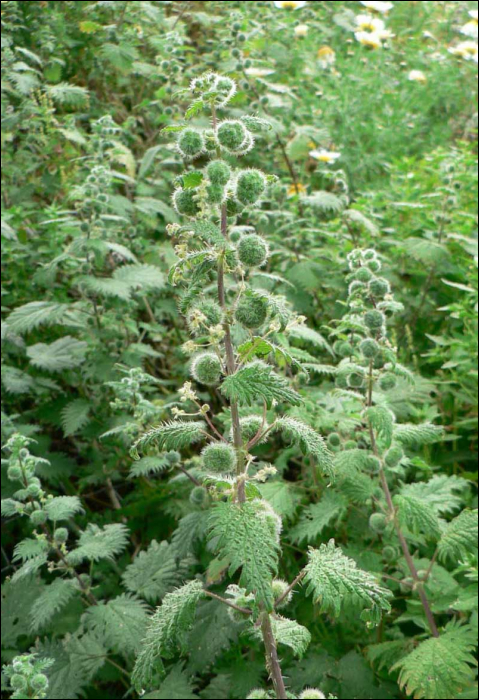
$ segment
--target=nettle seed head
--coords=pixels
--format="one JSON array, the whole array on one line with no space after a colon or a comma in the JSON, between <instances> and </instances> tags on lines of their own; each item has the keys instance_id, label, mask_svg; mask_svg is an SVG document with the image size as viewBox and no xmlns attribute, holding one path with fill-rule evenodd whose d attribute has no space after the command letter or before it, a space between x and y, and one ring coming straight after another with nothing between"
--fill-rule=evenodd
<instances>
[{"instance_id":1,"label":"nettle seed head","mask_svg":"<svg viewBox=\"0 0 479 700\"><path fill-rule=\"evenodd\" d=\"M187 216L193 219L200 211L200 206L196 198L197 194L196 189L189 189L183 190L182 188L178 188L173 195L173 204L178 214Z\"/></svg>"},{"instance_id":2,"label":"nettle seed head","mask_svg":"<svg viewBox=\"0 0 479 700\"><path fill-rule=\"evenodd\" d=\"M374 359L378 355L380 351L380 347L378 343L372 338L368 338L363 341L360 346L360 350L363 355L366 359Z\"/></svg>"},{"instance_id":3,"label":"nettle seed head","mask_svg":"<svg viewBox=\"0 0 479 700\"><path fill-rule=\"evenodd\" d=\"M226 196L226 191L224 186L217 184L211 184L206 187L207 197L208 203L214 205L218 205L222 204L225 200Z\"/></svg>"},{"instance_id":4,"label":"nettle seed head","mask_svg":"<svg viewBox=\"0 0 479 700\"><path fill-rule=\"evenodd\" d=\"M367 312L364 316L364 322L367 327L372 331L379 331L384 327L386 323L386 319L385 315L381 312L374 309Z\"/></svg>"},{"instance_id":5,"label":"nettle seed head","mask_svg":"<svg viewBox=\"0 0 479 700\"><path fill-rule=\"evenodd\" d=\"M360 267L357 271L354 276L356 280L365 283L367 283L371 281L373 277L373 273L371 271L368 267Z\"/></svg>"},{"instance_id":6,"label":"nettle seed head","mask_svg":"<svg viewBox=\"0 0 479 700\"><path fill-rule=\"evenodd\" d=\"M189 310L186 317L189 328L192 333L199 336L212 327L220 325L223 319L223 314L220 306L215 301L208 299L203 299L191 308Z\"/></svg>"},{"instance_id":7,"label":"nettle seed head","mask_svg":"<svg viewBox=\"0 0 479 700\"><path fill-rule=\"evenodd\" d=\"M334 345L334 351L339 357L343 358L350 357L354 353L354 349L351 343L343 340L338 340Z\"/></svg>"},{"instance_id":8,"label":"nettle seed head","mask_svg":"<svg viewBox=\"0 0 479 700\"><path fill-rule=\"evenodd\" d=\"M228 152L235 154L240 154L247 148L251 134L243 123L238 120L226 120L219 125L217 131L217 143Z\"/></svg>"},{"instance_id":9,"label":"nettle seed head","mask_svg":"<svg viewBox=\"0 0 479 700\"><path fill-rule=\"evenodd\" d=\"M28 688L28 683L25 677L19 674L15 674L10 678L10 682L11 688L15 691L24 691Z\"/></svg>"},{"instance_id":10,"label":"nettle seed head","mask_svg":"<svg viewBox=\"0 0 479 700\"><path fill-rule=\"evenodd\" d=\"M329 445L333 447L339 447L341 444L341 438L339 434L337 433L333 433L329 435L328 440Z\"/></svg>"},{"instance_id":11,"label":"nettle seed head","mask_svg":"<svg viewBox=\"0 0 479 700\"><path fill-rule=\"evenodd\" d=\"M236 197L243 205L251 205L256 203L265 191L266 187L266 179L264 174L258 170L247 170L240 173L236 182L236 189L235 191Z\"/></svg>"},{"instance_id":12,"label":"nettle seed head","mask_svg":"<svg viewBox=\"0 0 479 700\"><path fill-rule=\"evenodd\" d=\"M398 552L396 548L390 545L389 545L385 547L384 548L382 554L383 558L386 562L390 563L394 561L398 558Z\"/></svg>"},{"instance_id":13,"label":"nettle seed head","mask_svg":"<svg viewBox=\"0 0 479 700\"><path fill-rule=\"evenodd\" d=\"M373 513L370 518L369 525L372 531L377 534L383 534L387 527L387 518L385 514L379 513Z\"/></svg>"},{"instance_id":14,"label":"nettle seed head","mask_svg":"<svg viewBox=\"0 0 479 700\"><path fill-rule=\"evenodd\" d=\"M55 530L54 535L54 539L57 544L63 544L67 542L69 535L69 531L65 528L59 528Z\"/></svg>"},{"instance_id":15,"label":"nettle seed head","mask_svg":"<svg viewBox=\"0 0 479 700\"><path fill-rule=\"evenodd\" d=\"M380 387L382 391L390 391L394 389L397 385L397 376L392 373L388 372L380 378Z\"/></svg>"},{"instance_id":16,"label":"nettle seed head","mask_svg":"<svg viewBox=\"0 0 479 700\"><path fill-rule=\"evenodd\" d=\"M14 481L22 480L23 474L21 467L17 465L13 465L8 468L7 477L8 475L9 480Z\"/></svg>"},{"instance_id":17,"label":"nettle seed head","mask_svg":"<svg viewBox=\"0 0 479 700\"><path fill-rule=\"evenodd\" d=\"M389 282L384 278L377 278L372 280L369 284L369 290L372 295L376 297L383 297L391 293L391 287Z\"/></svg>"},{"instance_id":18,"label":"nettle seed head","mask_svg":"<svg viewBox=\"0 0 479 700\"><path fill-rule=\"evenodd\" d=\"M179 452L175 451L170 451L170 452L166 454L166 459L169 463L172 467L173 466L180 463L181 461L181 455Z\"/></svg>"},{"instance_id":19,"label":"nettle seed head","mask_svg":"<svg viewBox=\"0 0 479 700\"><path fill-rule=\"evenodd\" d=\"M283 528L282 520L280 516L275 512L273 508L268 502L258 499L253 502L257 515L265 521L272 534L278 542Z\"/></svg>"},{"instance_id":20,"label":"nettle seed head","mask_svg":"<svg viewBox=\"0 0 479 700\"><path fill-rule=\"evenodd\" d=\"M377 273L381 271L382 267L382 265L379 259L375 258L366 262L367 267L374 273Z\"/></svg>"},{"instance_id":21,"label":"nettle seed head","mask_svg":"<svg viewBox=\"0 0 479 700\"><path fill-rule=\"evenodd\" d=\"M255 689L249 695L247 700L266 700L271 697L270 696L267 692L261 689Z\"/></svg>"},{"instance_id":22,"label":"nettle seed head","mask_svg":"<svg viewBox=\"0 0 479 700\"><path fill-rule=\"evenodd\" d=\"M279 601L284 595L289 588L289 584L285 581L281 579L275 579L272 583L273 596L275 601ZM291 602L293 595L292 589L277 607L281 608L285 607Z\"/></svg>"},{"instance_id":23,"label":"nettle seed head","mask_svg":"<svg viewBox=\"0 0 479 700\"><path fill-rule=\"evenodd\" d=\"M269 247L266 241L260 236L256 234L249 234L243 236L239 242L238 247L238 257L241 263L246 267L261 267L266 263L269 255Z\"/></svg>"},{"instance_id":24,"label":"nettle seed head","mask_svg":"<svg viewBox=\"0 0 479 700\"><path fill-rule=\"evenodd\" d=\"M350 297L359 297L364 293L366 288L364 283L358 280L354 280L349 286L348 293Z\"/></svg>"},{"instance_id":25,"label":"nettle seed head","mask_svg":"<svg viewBox=\"0 0 479 700\"><path fill-rule=\"evenodd\" d=\"M48 515L46 511L42 510L36 510L31 513L30 518L31 522L33 526L40 526L46 523L48 519Z\"/></svg>"},{"instance_id":26,"label":"nettle seed head","mask_svg":"<svg viewBox=\"0 0 479 700\"><path fill-rule=\"evenodd\" d=\"M203 450L202 455L203 465L206 471L216 474L231 474L236 470L237 458L234 448L230 445L217 443L209 445Z\"/></svg>"},{"instance_id":27,"label":"nettle seed head","mask_svg":"<svg viewBox=\"0 0 479 700\"><path fill-rule=\"evenodd\" d=\"M262 430L263 426L263 417L258 415L252 415L241 419L240 423L241 425L243 438L247 443L254 438ZM269 426L265 423L264 427L265 431Z\"/></svg>"},{"instance_id":28,"label":"nettle seed head","mask_svg":"<svg viewBox=\"0 0 479 700\"><path fill-rule=\"evenodd\" d=\"M231 170L229 165L224 161L220 160L216 160L209 163L207 167L207 174L209 179L212 184L226 186L229 181L231 177Z\"/></svg>"},{"instance_id":29,"label":"nettle seed head","mask_svg":"<svg viewBox=\"0 0 479 700\"><path fill-rule=\"evenodd\" d=\"M252 330L261 327L266 321L269 311L269 306L266 298L252 293L247 293L241 299L236 309L235 316L236 320L247 328Z\"/></svg>"},{"instance_id":30,"label":"nettle seed head","mask_svg":"<svg viewBox=\"0 0 479 700\"><path fill-rule=\"evenodd\" d=\"M214 353L206 352L194 358L191 369L192 375L196 381L207 386L211 386L219 383L222 372L222 367L220 359Z\"/></svg>"},{"instance_id":31,"label":"nettle seed head","mask_svg":"<svg viewBox=\"0 0 479 700\"><path fill-rule=\"evenodd\" d=\"M207 490L201 486L197 486L191 491L190 496L190 501L192 505L199 506L203 506L207 500L208 494Z\"/></svg>"},{"instance_id":32,"label":"nettle seed head","mask_svg":"<svg viewBox=\"0 0 479 700\"><path fill-rule=\"evenodd\" d=\"M358 370L360 369L356 369L349 374L347 378L347 383L350 388L357 389L362 388L364 384L365 379L365 375Z\"/></svg>"},{"instance_id":33,"label":"nettle seed head","mask_svg":"<svg viewBox=\"0 0 479 700\"><path fill-rule=\"evenodd\" d=\"M306 689L300 696L301 700L319 700L324 699L327 697L320 690L316 689Z\"/></svg>"},{"instance_id":34,"label":"nettle seed head","mask_svg":"<svg viewBox=\"0 0 479 700\"><path fill-rule=\"evenodd\" d=\"M48 687L49 683L48 682L48 677L43 674L37 674L32 677L30 684L32 689L38 692L45 691Z\"/></svg>"},{"instance_id":35,"label":"nettle seed head","mask_svg":"<svg viewBox=\"0 0 479 700\"><path fill-rule=\"evenodd\" d=\"M393 446L388 451L385 456L385 462L388 467L393 468L399 465L404 458L405 454L402 448L398 446Z\"/></svg>"},{"instance_id":36,"label":"nettle seed head","mask_svg":"<svg viewBox=\"0 0 479 700\"><path fill-rule=\"evenodd\" d=\"M179 153L181 154L183 158L190 160L197 158L205 152L205 142L203 134L198 130L191 128L187 128L181 132L178 138L177 145Z\"/></svg>"}]
</instances>

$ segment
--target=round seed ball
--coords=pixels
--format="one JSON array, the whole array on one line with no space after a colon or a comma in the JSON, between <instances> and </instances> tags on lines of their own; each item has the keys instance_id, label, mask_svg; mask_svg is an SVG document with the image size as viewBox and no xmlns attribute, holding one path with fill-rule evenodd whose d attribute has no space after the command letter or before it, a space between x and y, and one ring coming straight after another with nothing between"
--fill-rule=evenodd
<instances>
[{"instance_id":1,"label":"round seed ball","mask_svg":"<svg viewBox=\"0 0 479 700\"><path fill-rule=\"evenodd\" d=\"M193 189L177 189L173 196L173 202L176 209L179 214L191 217L195 217L199 213L200 209L199 205L195 198L197 192Z\"/></svg>"},{"instance_id":2,"label":"round seed ball","mask_svg":"<svg viewBox=\"0 0 479 700\"><path fill-rule=\"evenodd\" d=\"M225 186L229 181L231 177L231 170L228 164L224 161L221 160L211 161L207 168L207 173L208 177L212 184Z\"/></svg>"},{"instance_id":3,"label":"round seed ball","mask_svg":"<svg viewBox=\"0 0 479 700\"><path fill-rule=\"evenodd\" d=\"M263 420L262 416L252 415L241 419L240 424L241 424L242 434L244 441L248 442L254 438L259 432L263 426ZM264 428L267 428L266 424Z\"/></svg>"},{"instance_id":4,"label":"round seed ball","mask_svg":"<svg viewBox=\"0 0 479 700\"><path fill-rule=\"evenodd\" d=\"M217 184L209 184L206 189L207 190L208 202L211 204L222 204L225 198L225 189L223 185Z\"/></svg>"},{"instance_id":5,"label":"round seed ball","mask_svg":"<svg viewBox=\"0 0 479 700\"><path fill-rule=\"evenodd\" d=\"M191 491L190 496L190 501L193 505L198 506L202 506L205 502L207 498L207 490L201 486L197 486Z\"/></svg>"},{"instance_id":6,"label":"round seed ball","mask_svg":"<svg viewBox=\"0 0 479 700\"><path fill-rule=\"evenodd\" d=\"M385 515L381 513L373 513L370 518L369 523L371 530L377 534L382 534L386 530L387 524L387 519Z\"/></svg>"},{"instance_id":7,"label":"round seed ball","mask_svg":"<svg viewBox=\"0 0 479 700\"><path fill-rule=\"evenodd\" d=\"M376 297L383 297L391 292L391 287L388 281L384 278L377 278L370 281L369 285L369 289L372 295Z\"/></svg>"},{"instance_id":8,"label":"round seed ball","mask_svg":"<svg viewBox=\"0 0 479 700\"><path fill-rule=\"evenodd\" d=\"M23 691L27 689L28 683L26 679L23 675L18 674L14 674L10 679L10 684L12 689L16 691Z\"/></svg>"},{"instance_id":9,"label":"round seed ball","mask_svg":"<svg viewBox=\"0 0 479 700\"><path fill-rule=\"evenodd\" d=\"M266 182L264 174L257 170L248 170L242 172L237 179L236 188L236 197L243 205L250 205L256 203L266 189Z\"/></svg>"},{"instance_id":10,"label":"round seed ball","mask_svg":"<svg viewBox=\"0 0 479 700\"><path fill-rule=\"evenodd\" d=\"M238 246L238 256L241 263L247 267L260 267L267 261L269 250L268 245L263 238L256 234L249 234L242 237Z\"/></svg>"},{"instance_id":11,"label":"round seed ball","mask_svg":"<svg viewBox=\"0 0 479 700\"><path fill-rule=\"evenodd\" d=\"M217 443L207 446L203 451L202 456L204 468L209 472L216 474L230 474L235 471L237 463L237 457L234 448L230 445Z\"/></svg>"},{"instance_id":12,"label":"round seed ball","mask_svg":"<svg viewBox=\"0 0 479 700\"><path fill-rule=\"evenodd\" d=\"M380 347L378 343L373 339L366 339L361 343L360 348L361 352L366 359L373 359L377 356L380 351Z\"/></svg>"},{"instance_id":13,"label":"round seed ball","mask_svg":"<svg viewBox=\"0 0 479 700\"><path fill-rule=\"evenodd\" d=\"M32 677L30 682L31 686L34 690L38 692L45 691L48 687L49 683L48 682L48 677L43 674L37 674Z\"/></svg>"},{"instance_id":14,"label":"round seed ball","mask_svg":"<svg viewBox=\"0 0 479 700\"><path fill-rule=\"evenodd\" d=\"M11 465L8 469L7 473L9 480L14 481L21 480L23 475L23 473L21 467L16 465Z\"/></svg>"},{"instance_id":15,"label":"round seed ball","mask_svg":"<svg viewBox=\"0 0 479 700\"><path fill-rule=\"evenodd\" d=\"M341 438L339 434L337 433L332 433L328 438L328 442L330 446L335 447L339 447L341 444Z\"/></svg>"},{"instance_id":16,"label":"round seed ball","mask_svg":"<svg viewBox=\"0 0 479 700\"><path fill-rule=\"evenodd\" d=\"M208 328L219 325L223 321L223 316L221 308L215 301L208 299L203 299L190 309L187 314L187 322L192 332L202 334L206 332L205 327ZM198 327L195 320L203 316L206 320Z\"/></svg>"},{"instance_id":17,"label":"round seed ball","mask_svg":"<svg viewBox=\"0 0 479 700\"><path fill-rule=\"evenodd\" d=\"M389 545L385 547L384 548L382 554L383 558L386 562L390 563L396 560L398 555L397 549L394 547Z\"/></svg>"},{"instance_id":18,"label":"round seed ball","mask_svg":"<svg viewBox=\"0 0 479 700\"><path fill-rule=\"evenodd\" d=\"M40 526L46 523L48 518L48 515L46 511L42 510L37 510L32 512L30 518L32 525L36 526Z\"/></svg>"},{"instance_id":19,"label":"round seed ball","mask_svg":"<svg viewBox=\"0 0 479 700\"><path fill-rule=\"evenodd\" d=\"M240 300L235 313L235 317L237 321L249 329L254 329L258 328L264 324L267 318L269 309L268 302L263 296L245 296Z\"/></svg>"},{"instance_id":20,"label":"round seed ball","mask_svg":"<svg viewBox=\"0 0 479 700\"><path fill-rule=\"evenodd\" d=\"M387 373L381 377L380 382L380 386L383 391L390 391L394 389L397 385L397 377L392 373Z\"/></svg>"},{"instance_id":21,"label":"round seed ball","mask_svg":"<svg viewBox=\"0 0 479 700\"><path fill-rule=\"evenodd\" d=\"M170 465L174 465L178 464L181 460L181 455L179 452L175 451L171 451L166 454L166 458Z\"/></svg>"},{"instance_id":22,"label":"round seed ball","mask_svg":"<svg viewBox=\"0 0 479 700\"><path fill-rule=\"evenodd\" d=\"M365 314L364 318L364 322L367 327L371 330L375 331L380 330L384 326L386 322L386 318L384 314L377 310L370 310Z\"/></svg>"},{"instance_id":23,"label":"round seed ball","mask_svg":"<svg viewBox=\"0 0 479 700\"><path fill-rule=\"evenodd\" d=\"M55 530L54 534L54 538L55 542L59 544L63 544L67 542L69 535L69 531L65 528L59 528Z\"/></svg>"},{"instance_id":24,"label":"round seed ball","mask_svg":"<svg viewBox=\"0 0 479 700\"><path fill-rule=\"evenodd\" d=\"M241 151L246 145L248 138L248 130L242 122L235 120L227 120L219 125L217 132L217 138L220 145L227 150L233 152Z\"/></svg>"},{"instance_id":25,"label":"round seed ball","mask_svg":"<svg viewBox=\"0 0 479 700\"><path fill-rule=\"evenodd\" d=\"M178 149L184 158L193 159L198 157L205 152L205 143L203 135L198 131L191 128L187 128L180 133L178 140Z\"/></svg>"},{"instance_id":26,"label":"round seed ball","mask_svg":"<svg viewBox=\"0 0 479 700\"><path fill-rule=\"evenodd\" d=\"M404 452L402 448L398 446L392 446L388 451L385 456L385 462L388 467L393 468L399 465L404 457Z\"/></svg>"},{"instance_id":27,"label":"round seed ball","mask_svg":"<svg viewBox=\"0 0 479 700\"><path fill-rule=\"evenodd\" d=\"M354 388L362 388L364 384L364 375L357 371L354 371L348 376L347 380L349 387Z\"/></svg>"},{"instance_id":28,"label":"round seed ball","mask_svg":"<svg viewBox=\"0 0 479 700\"><path fill-rule=\"evenodd\" d=\"M207 386L216 385L220 380L222 372L222 366L218 357L213 353L204 353L195 358L192 365L192 374L196 381Z\"/></svg>"},{"instance_id":29,"label":"round seed ball","mask_svg":"<svg viewBox=\"0 0 479 700\"><path fill-rule=\"evenodd\" d=\"M272 583L273 596L275 601L280 600L289 588L289 584L285 581L281 579L275 579ZM290 590L288 594L278 607L281 608L287 606L291 601L294 593Z\"/></svg>"},{"instance_id":30,"label":"round seed ball","mask_svg":"<svg viewBox=\"0 0 479 700\"><path fill-rule=\"evenodd\" d=\"M372 259L366 262L368 267L373 273L377 273L381 270L382 266L381 262L377 259Z\"/></svg>"},{"instance_id":31,"label":"round seed ball","mask_svg":"<svg viewBox=\"0 0 479 700\"><path fill-rule=\"evenodd\" d=\"M371 271L368 267L360 267L355 274L355 279L360 282L367 283L371 281L373 277L373 273Z\"/></svg>"}]
</instances>

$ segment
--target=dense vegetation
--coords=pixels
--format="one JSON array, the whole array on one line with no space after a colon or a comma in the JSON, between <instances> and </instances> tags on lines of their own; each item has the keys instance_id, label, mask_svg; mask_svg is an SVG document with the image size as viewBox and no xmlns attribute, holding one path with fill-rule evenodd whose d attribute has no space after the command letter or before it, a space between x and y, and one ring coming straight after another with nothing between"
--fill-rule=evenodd
<instances>
[{"instance_id":1,"label":"dense vegetation","mask_svg":"<svg viewBox=\"0 0 479 700\"><path fill-rule=\"evenodd\" d=\"M2 698L477 698L477 304L477 3L469 2L2 2Z\"/></svg>"}]
</instances>

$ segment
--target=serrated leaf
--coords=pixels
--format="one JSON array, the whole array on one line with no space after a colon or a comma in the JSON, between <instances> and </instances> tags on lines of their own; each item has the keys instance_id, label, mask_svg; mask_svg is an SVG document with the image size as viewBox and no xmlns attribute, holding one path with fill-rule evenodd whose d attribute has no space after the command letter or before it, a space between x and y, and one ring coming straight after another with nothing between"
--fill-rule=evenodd
<instances>
[{"instance_id":1,"label":"serrated leaf","mask_svg":"<svg viewBox=\"0 0 479 700\"><path fill-rule=\"evenodd\" d=\"M194 561L190 556L179 560L173 546L167 542L157 543L154 539L147 550L139 553L134 562L127 567L123 575L123 583L129 591L143 597L149 602L156 602L160 600L171 590L182 583L186 576L190 567Z\"/></svg>"},{"instance_id":2,"label":"serrated leaf","mask_svg":"<svg viewBox=\"0 0 479 700\"><path fill-rule=\"evenodd\" d=\"M221 392L231 401L250 406L262 400L270 409L274 402L283 402L298 406L301 402L301 397L295 391L290 388L287 380L275 373L272 367L260 361L255 361L238 370L235 374L226 378L221 387Z\"/></svg>"},{"instance_id":3,"label":"serrated leaf","mask_svg":"<svg viewBox=\"0 0 479 700\"><path fill-rule=\"evenodd\" d=\"M438 545L440 558L444 561L450 560L454 563L466 559L469 554L477 554L478 544L478 510L465 510L449 524Z\"/></svg>"},{"instance_id":4,"label":"serrated leaf","mask_svg":"<svg viewBox=\"0 0 479 700\"><path fill-rule=\"evenodd\" d=\"M69 306L66 304L51 302L34 301L19 307L10 314L7 320L10 328L12 332L23 334L31 331L43 325L54 325L62 322L69 310Z\"/></svg>"},{"instance_id":5,"label":"serrated leaf","mask_svg":"<svg viewBox=\"0 0 479 700\"><path fill-rule=\"evenodd\" d=\"M114 652L118 651L128 658L138 652L142 640L145 634L148 617L147 613L148 607L144 602L129 594L123 594L112 600L90 607L86 612L83 619L86 629L94 632L106 647Z\"/></svg>"},{"instance_id":6,"label":"serrated leaf","mask_svg":"<svg viewBox=\"0 0 479 700\"><path fill-rule=\"evenodd\" d=\"M312 543L316 542L323 532L325 528L338 523L344 516L347 510L347 502L341 493L328 490L323 495L319 502L310 505L302 511L300 520L291 530L289 534L292 540L298 543L305 542Z\"/></svg>"},{"instance_id":7,"label":"serrated leaf","mask_svg":"<svg viewBox=\"0 0 479 700\"><path fill-rule=\"evenodd\" d=\"M36 633L45 628L51 621L70 601L78 592L72 581L68 579L56 579L51 585L47 586L43 592L35 601L31 610L31 630Z\"/></svg>"},{"instance_id":8,"label":"serrated leaf","mask_svg":"<svg viewBox=\"0 0 479 700\"><path fill-rule=\"evenodd\" d=\"M88 347L87 343L76 339L70 336L66 336L57 340L50 344L39 343L27 348L27 355L34 366L51 372L56 372L77 367L83 363L85 358L85 353Z\"/></svg>"},{"instance_id":9,"label":"serrated leaf","mask_svg":"<svg viewBox=\"0 0 479 700\"><path fill-rule=\"evenodd\" d=\"M201 421L172 421L152 429L136 441L131 450L132 457L138 457L138 449L144 449L154 442L160 449L164 449L169 451L183 449L202 440L205 436L206 425Z\"/></svg>"},{"instance_id":10,"label":"serrated leaf","mask_svg":"<svg viewBox=\"0 0 479 700\"><path fill-rule=\"evenodd\" d=\"M61 417L63 432L66 437L73 435L87 425L90 419L89 416L91 408L91 404L87 400L81 399L75 399L65 406L61 413Z\"/></svg>"},{"instance_id":11,"label":"serrated leaf","mask_svg":"<svg viewBox=\"0 0 479 700\"><path fill-rule=\"evenodd\" d=\"M287 417L281 417L276 423L276 429L284 434L289 439L298 445L303 453L314 457L323 472L333 479L335 474L332 455L327 446L325 440L313 428L298 420Z\"/></svg>"},{"instance_id":12,"label":"serrated leaf","mask_svg":"<svg viewBox=\"0 0 479 700\"><path fill-rule=\"evenodd\" d=\"M75 496L59 496L47 501L45 505L45 509L50 520L54 522L69 520L71 518L75 515L83 512L82 504L79 498Z\"/></svg>"},{"instance_id":13,"label":"serrated leaf","mask_svg":"<svg viewBox=\"0 0 479 700\"><path fill-rule=\"evenodd\" d=\"M109 524L101 528L93 524L89 524L84 532L82 531L78 540L78 545L76 549L70 551L67 557L70 564L77 565L86 560L96 562L105 559L112 559L122 553L127 546L129 530L124 524Z\"/></svg>"}]
</instances>

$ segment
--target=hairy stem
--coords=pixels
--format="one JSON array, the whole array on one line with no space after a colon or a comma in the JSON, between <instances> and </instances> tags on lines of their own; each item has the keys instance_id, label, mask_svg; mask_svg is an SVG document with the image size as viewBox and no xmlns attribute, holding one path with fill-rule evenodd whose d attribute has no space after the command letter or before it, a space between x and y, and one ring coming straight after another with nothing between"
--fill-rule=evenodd
<instances>
[{"instance_id":1,"label":"hairy stem","mask_svg":"<svg viewBox=\"0 0 479 700\"><path fill-rule=\"evenodd\" d=\"M306 574L307 573L303 570L288 587L282 595L277 600L274 607L279 607L283 603L298 584L302 581Z\"/></svg>"},{"instance_id":2,"label":"hairy stem","mask_svg":"<svg viewBox=\"0 0 479 700\"><path fill-rule=\"evenodd\" d=\"M265 612L262 617L261 628L266 651L266 663L274 688L277 699L286 699L287 695L278 654L276 642L274 635L269 613Z\"/></svg>"}]
</instances>

